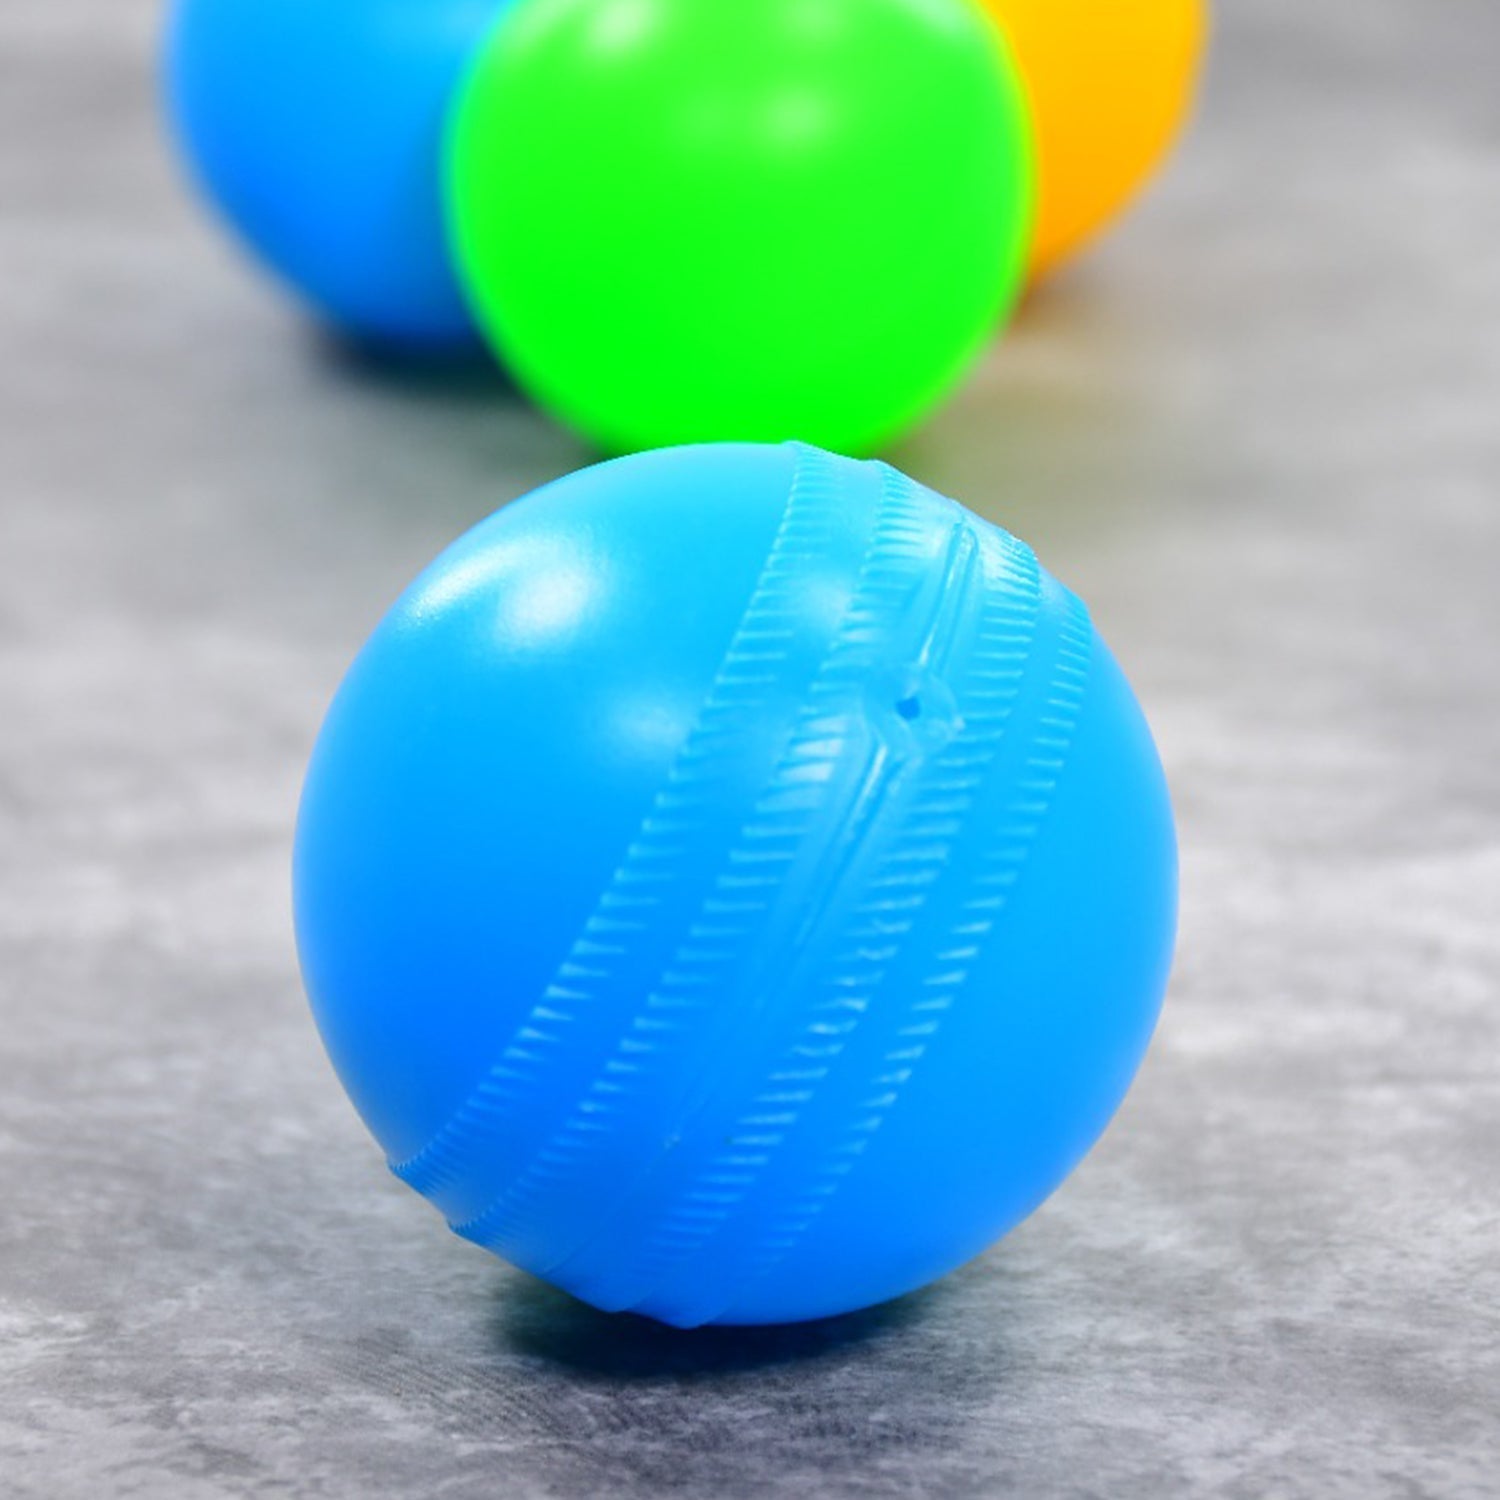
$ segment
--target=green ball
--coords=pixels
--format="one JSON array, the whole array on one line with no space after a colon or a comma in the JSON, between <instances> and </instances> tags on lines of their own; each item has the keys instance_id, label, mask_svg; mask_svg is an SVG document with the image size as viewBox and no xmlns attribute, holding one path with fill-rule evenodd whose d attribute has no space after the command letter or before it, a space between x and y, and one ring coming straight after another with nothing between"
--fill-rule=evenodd
<instances>
[{"instance_id":1,"label":"green ball","mask_svg":"<svg viewBox=\"0 0 1500 1500\"><path fill-rule=\"evenodd\" d=\"M454 107L447 170L450 221L462 277L480 320L521 385L565 422L609 452L700 441L800 439L845 453L869 453L912 427L962 380L1021 286L1034 201L1034 151L1021 84L981 9L969 0L520 0L482 47Z\"/></svg>"}]
</instances>

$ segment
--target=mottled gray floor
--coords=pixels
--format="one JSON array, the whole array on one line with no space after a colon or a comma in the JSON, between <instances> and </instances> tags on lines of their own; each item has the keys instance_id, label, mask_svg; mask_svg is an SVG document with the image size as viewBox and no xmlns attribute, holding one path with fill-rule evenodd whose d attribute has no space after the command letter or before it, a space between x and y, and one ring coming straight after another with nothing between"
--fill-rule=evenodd
<instances>
[{"instance_id":1,"label":"mottled gray floor","mask_svg":"<svg viewBox=\"0 0 1500 1500\"><path fill-rule=\"evenodd\" d=\"M469 522L583 456L491 376L384 369L319 341L231 253L182 195L151 115L148 62L154 7L143 0L2 0L0 18L0 1495L224 1497L841 1496L1475 1496L1500 1493L1500 94L1500 7L1488 0L1235 0L1225 5L1206 117L1174 174L1106 251L1035 300L971 388L897 459L1023 533L1092 603L1152 712L1178 796L1186 865L1181 957L1158 1047L1109 1138L1052 1203L982 1262L909 1302L827 1327L689 1337L591 1315L461 1243L385 1172L323 1061L301 1000L287 928L287 844L299 776L322 706L356 644L409 574Z\"/></svg>"}]
</instances>

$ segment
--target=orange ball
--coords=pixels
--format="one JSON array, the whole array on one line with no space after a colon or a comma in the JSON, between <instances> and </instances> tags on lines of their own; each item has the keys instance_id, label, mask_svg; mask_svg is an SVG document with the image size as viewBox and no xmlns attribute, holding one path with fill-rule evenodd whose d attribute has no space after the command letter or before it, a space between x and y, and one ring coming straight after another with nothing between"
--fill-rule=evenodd
<instances>
[{"instance_id":1,"label":"orange ball","mask_svg":"<svg viewBox=\"0 0 1500 1500\"><path fill-rule=\"evenodd\" d=\"M1192 105L1208 28L1206 0L982 0L1009 39L1032 100L1039 158L1040 201L1030 266L1033 278L1047 273L1115 217L1139 191L1172 145Z\"/></svg>"}]
</instances>

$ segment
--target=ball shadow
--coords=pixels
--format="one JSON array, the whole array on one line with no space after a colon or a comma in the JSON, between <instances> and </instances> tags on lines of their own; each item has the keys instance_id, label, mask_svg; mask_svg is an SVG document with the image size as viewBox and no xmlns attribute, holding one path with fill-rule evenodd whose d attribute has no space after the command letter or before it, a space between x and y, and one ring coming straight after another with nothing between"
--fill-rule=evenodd
<instances>
[{"instance_id":1,"label":"ball shadow","mask_svg":"<svg viewBox=\"0 0 1500 1500\"><path fill-rule=\"evenodd\" d=\"M867 1310L800 1324L677 1329L632 1313L603 1313L536 1279L519 1275L504 1286L493 1322L497 1340L507 1352L541 1360L577 1375L618 1380L644 1381L737 1373L810 1362L885 1338L923 1320L931 1303L943 1296L941 1287L930 1287Z\"/></svg>"},{"instance_id":2,"label":"ball shadow","mask_svg":"<svg viewBox=\"0 0 1500 1500\"><path fill-rule=\"evenodd\" d=\"M458 346L434 348L396 344L363 338L320 325L308 325L305 333L314 361L333 377L409 399L447 403L527 406L531 404L508 370L478 338Z\"/></svg>"},{"instance_id":3,"label":"ball shadow","mask_svg":"<svg viewBox=\"0 0 1500 1500\"><path fill-rule=\"evenodd\" d=\"M1023 289L1008 328L1025 332L1048 324L1081 325L1104 315L1117 296L1116 282L1087 255L1077 261L1069 261Z\"/></svg>"}]
</instances>

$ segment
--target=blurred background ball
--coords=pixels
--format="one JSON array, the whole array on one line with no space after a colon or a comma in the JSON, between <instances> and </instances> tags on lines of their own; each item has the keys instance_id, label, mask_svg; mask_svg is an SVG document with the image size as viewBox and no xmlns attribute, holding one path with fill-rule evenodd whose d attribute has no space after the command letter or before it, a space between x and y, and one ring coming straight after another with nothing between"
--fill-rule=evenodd
<instances>
[{"instance_id":1,"label":"blurred background ball","mask_svg":"<svg viewBox=\"0 0 1500 1500\"><path fill-rule=\"evenodd\" d=\"M168 24L165 85L178 139L204 189L249 246L325 317L357 337L418 347L473 343L476 335L453 269L446 241L440 180L444 121L457 80L479 37L511 0L179 0Z\"/></svg>"},{"instance_id":2,"label":"blurred background ball","mask_svg":"<svg viewBox=\"0 0 1500 1500\"><path fill-rule=\"evenodd\" d=\"M847 451L869 451L910 427L955 387L983 346L1019 284L1032 210L1031 140L1019 82L1007 66L996 67L993 30L966 0L524 0L486 42L456 110L449 174L455 247L475 306L509 368L542 404L608 452L699 440L805 438Z\"/></svg>"},{"instance_id":3,"label":"blurred background ball","mask_svg":"<svg viewBox=\"0 0 1500 1500\"><path fill-rule=\"evenodd\" d=\"M332 1062L398 1175L433 1201L459 1233L604 1309L633 1309L682 1326L805 1319L866 1306L924 1284L978 1253L1038 1205L1086 1152L1118 1106L1147 1047L1168 972L1175 920L1175 837L1162 770L1137 702L1083 607L1008 534L891 470L802 447L721 446L656 452L583 471L502 510L440 556L392 609L350 671L328 715L307 776L296 845L296 919L304 976Z\"/></svg>"},{"instance_id":4,"label":"blurred background ball","mask_svg":"<svg viewBox=\"0 0 1500 1500\"><path fill-rule=\"evenodd\" d=\"M1172 145L1191 107L1201 67L1208 20L1205 0L983 0L1006 34L1025 81L1034 112L1039 160L1039 212L1031 258L1032 274L1043 275L1091 239L1136 196Z\"/></svg>"}]
</instances>

